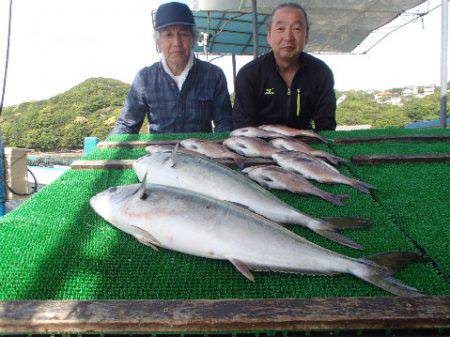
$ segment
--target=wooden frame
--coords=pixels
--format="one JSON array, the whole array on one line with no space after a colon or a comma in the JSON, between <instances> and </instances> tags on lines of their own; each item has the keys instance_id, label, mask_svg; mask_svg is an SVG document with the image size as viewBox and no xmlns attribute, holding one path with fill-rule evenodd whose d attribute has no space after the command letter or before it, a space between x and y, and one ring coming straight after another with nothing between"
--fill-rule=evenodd
<instances>
[{"instance_id":1,"label":"wooden frame","mask_svg":"<svg viewBox=\"0 0 450 337\"><path fill-rule=\"evenodd\" d=\"M351 144L370 143L389 142L400 141L404 142L433 141L450 141L450 135L409 135L405 136L371 136L359 137L339 138L335 138L332 142L337 145Z\"/></svg>"},{"instance_id":2,"label":"wooden frame","mask_svg":"<svg viewBox=\"0 0 450 337\"><path fill-rule=\"evenodd\" d=\"M93 332L100 333L123 332L171 332L175 333L249 330L253 331L272 330L328 330L343 329L347 330L366 329L434 329L450 327L450 296L432 297L421 297L322 298L302 299L208 300L142 301L0 301L0 333L82 333Z\"/></svg>"},{"instance_id":3,"label":"wooden frame","mask_svg":"<svg viewBox=\"0 0 450 337\"><path fill-rule=\"evenodd\" d=\"M434 154L414 154L392 155L360 155L351 157L351 161L355 164L363 165L367 165L389 163L420 163L443 162L450 162L450 154L442 153L436 153Z\"/></svg>"}]
</instances>

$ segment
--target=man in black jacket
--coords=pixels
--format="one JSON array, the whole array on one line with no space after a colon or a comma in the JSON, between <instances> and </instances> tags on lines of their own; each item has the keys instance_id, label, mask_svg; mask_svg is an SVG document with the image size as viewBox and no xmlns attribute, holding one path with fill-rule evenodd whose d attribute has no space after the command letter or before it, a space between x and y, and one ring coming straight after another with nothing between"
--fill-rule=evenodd
<instances>
[{"instance_id":1,"label":"man in black jacket","mask_svg":"<svg viewBox=\"0 0 450 337\"><path fill-rule=\"evenodd\" d=\"M336 100L334 92L334 81L332 71L324 62L302 51L308 40L309 25L306 12L299 4L287 3L278 6L273 12L268 24L267 40L271 47L272 51L245 65L239 72L236 79L235 98L233 112L234 129L249 126L258 126L264 124L282 124L299 129L332 130L336 128L335 112L336 108Z\"/></svg>"}]
</instances>

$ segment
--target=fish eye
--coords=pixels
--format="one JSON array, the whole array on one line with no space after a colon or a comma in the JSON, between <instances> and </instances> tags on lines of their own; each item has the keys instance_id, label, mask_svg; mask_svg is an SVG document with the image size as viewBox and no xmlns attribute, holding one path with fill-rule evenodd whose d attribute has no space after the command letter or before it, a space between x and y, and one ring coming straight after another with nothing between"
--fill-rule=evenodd
<instances>
[{"instance_id":1,"label":"fish eye","mask_svg":"<svg viewBox=\"0 0 450 337\"><path fill-rule=\"evenodd\" d=\"M111 187L109 191L111 192L115 192L117 189L117 187L112 187L112 189Z\"/></svg>"}]
</instances>

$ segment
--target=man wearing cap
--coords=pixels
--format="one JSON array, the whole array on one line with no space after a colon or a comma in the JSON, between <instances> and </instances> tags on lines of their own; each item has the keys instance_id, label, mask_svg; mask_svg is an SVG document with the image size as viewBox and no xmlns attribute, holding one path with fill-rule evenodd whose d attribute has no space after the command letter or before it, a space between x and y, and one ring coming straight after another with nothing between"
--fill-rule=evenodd
<instances>
[{"instance_id":1,"label":"man wearing cap","mask_svg":"<svg viewBox=\"0 0 450 337\"><path fill-rule=\"evenodd\" d=\"M216 66L195 58L192 49L199 35L197 30L192 12L187 5L175 1L158 6L154 20L154 31L157 47L161 54L161 61L139 71L134 80L120 116L111 134L127 134L138 133L146 115L150 123L150 133L206 132L219 131L227 131L232 130L231 105L227 87L226 79L222 70Z\"/></svg>"},{"instance_id":2,"label":"man wearing cap","mask_svg":"<svg viewBox=\"0 0 450 337\"><path fill-rule=\"evenodd\" d=\"M299 129L332 130L336 128L335 112L336 108L336 100L334 92L334 81L332 71L324 62L302 51L308 40L309 27L307 15L303 7L295 3L284 3L275 8L268 23L267 41L273 50L244 66L237 74L233 112L234 129L249 126L258 126L264 124L280 124Z\"/></svg>"}]
</instances>

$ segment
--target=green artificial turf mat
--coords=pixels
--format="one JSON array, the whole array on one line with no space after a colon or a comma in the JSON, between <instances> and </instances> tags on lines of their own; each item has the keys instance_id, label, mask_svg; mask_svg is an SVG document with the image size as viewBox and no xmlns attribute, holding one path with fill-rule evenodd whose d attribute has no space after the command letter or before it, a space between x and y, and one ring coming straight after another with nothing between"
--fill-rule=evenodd
<instances>
[{"instance_id":1,"label":"green artificial turf mat","mask_svg":"<svg viewBox=\"0 0 450 337\"><path fill-rule=\"evenodd\" d=\"M341 144L337 145L331 145L331 147L336 154L348 158L357 155L379 155L387 154L391 155L398 154L413 154L436 153L446 153L450 154L450 141L437 141L403 142L396 141L394 142L385 143L355 144L349 144L345 145Z\"/></svg>"},{"instance_id":2,"label":"green artificial turf mat","mask_svg":"<svg viewBox=\"0 0 450 337\"><path fill-rule=\"evenodd\" d=\"M362 179L369 179L379 187L373 194L378 203L390 214L394 222L400 226L409 235L435 260L446 277L449 278L450 266L450 255L449 251L450 233L449 227L450 211L450 163L419 163L415 164L384 164L368 166L364 165L360 166L349 164L352 172ZM450 153L450 142L444 142L384 143L374 144L334 145L332 147L336 154L348 158L353 155L394 154L431 153Z\"/></svg>"},{"instance_id":3,"label":"green artificial turf mat","mask_svg":"<svg viewBox=\"0 0 450 337\"><path fill-rule=\"evenodd\" d=\"M95 150L81 159L86 160L100 160L121 159L137 159L148 154L144 148L123 149L119 148L101 148Z\"/></svg>"}]
</instances>

